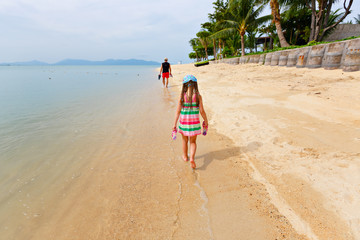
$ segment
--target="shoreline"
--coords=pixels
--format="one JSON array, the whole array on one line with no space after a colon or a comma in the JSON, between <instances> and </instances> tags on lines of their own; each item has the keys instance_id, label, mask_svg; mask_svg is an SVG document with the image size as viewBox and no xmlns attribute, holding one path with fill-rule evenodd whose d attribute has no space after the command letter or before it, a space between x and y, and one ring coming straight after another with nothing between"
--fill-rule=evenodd
<instances>
[{"instance_id":1,"label":"shoreline","mask_svg":"<svg viewBox=\"0 0 360 240\"><path fill-rule=\"evenodd\" d=\"M213 127L210 132L206 137L199 135L197 143L198 145L195 159L197 167L193 174L195 185L199 187L200 195L204 202L203 208L206 207L206 212L209 218L210 239L302 239L306 239L305 235L297 233L290 223L278 210L272 203L266 190L266 187L253 178L253 170L251 165L242 159L242 147L236 146L231 138L220 133ZM181 83L180 74L176 74L177 77L170 79L169 87L175 96L174 103L181 89ZM178 141L174 147L177 149L179 161L181 161L181 145ZM210 120L213 115L211 107L205 107L208 117ZM192 226L183 226L182 232L192 230ZM183 235L176 235L174 239L184 239ZM196 236L196 239L209 239L204 236ZM197 213L192 213L191 216L196 217ZM187 237L195 237L191 235Z\"/></svg>"},{"instance_id":2,"label":"shoreline","mask_svg":"<svg viewBox=\"0 0 360 240\"><path fill-rule=\"evenodd\" d=\"M205 108L210 110L210 123L219 133L229 137L233 141L235 146L241 148L239 162L248 162L255 172L251 176L265 187L271 201L297 232L305 235L310 239L360 239L358 229L360 229L359 203L360 195L356 190L360 183L356 175L360 165L356 160L360 154L357 148L360 143L360 108L357 93L360 89L360 72L345 73L340 70L308 69L293 69L277 67L259 66L254 64L238 65L216 64L196 68L192 64L172 66L175 81L180 82L183 75L194 74L199 80L199 88L204 100Z\"/></svg>"}]
</instances>

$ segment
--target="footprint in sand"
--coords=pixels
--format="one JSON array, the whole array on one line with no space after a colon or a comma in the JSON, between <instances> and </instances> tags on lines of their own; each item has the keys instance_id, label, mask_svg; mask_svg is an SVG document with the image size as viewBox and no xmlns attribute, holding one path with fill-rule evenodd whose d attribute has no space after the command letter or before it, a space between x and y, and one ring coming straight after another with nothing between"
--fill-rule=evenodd
<instances>
[{"instance_id":1,"label":"footprint in sand","mask_svg":"<svg viewBox=\"0 0 360 240\"><path fill-rule=\"evenodd\" d=\"M350 166L348 164L344 163L338 163L337 166L343 168L347 168Z\"/></svg>"}]
</instances>

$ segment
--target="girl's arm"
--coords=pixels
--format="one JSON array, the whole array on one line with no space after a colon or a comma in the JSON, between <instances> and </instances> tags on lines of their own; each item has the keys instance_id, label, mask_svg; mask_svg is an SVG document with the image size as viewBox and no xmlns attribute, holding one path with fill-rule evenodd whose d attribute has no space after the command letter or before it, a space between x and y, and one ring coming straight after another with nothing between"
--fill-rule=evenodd
<instances>
[{"instance_id":1,"label":"girl's arm","mask_svg":"<svg viewBox=\"0 0 360 240\"><path fill-rule=\"evenodd\" d=\"M176 129L178 120L181 112L181 98L180 96L178 103L177 109L175 115L175 120L173 128L174 131Z\"/></svg>"},{"instance_id":2,"label":"girl's arm","mask_svg":"<svg viewBox=\"0 0 360 240\"><path fill-rule=\"evenodd\" d=\"M203 103L201 95L199 95L199 109L200 113L204 120L206 126L208 126L208 121L206 113L203 106Z\"/></svg>"}]
</instances>

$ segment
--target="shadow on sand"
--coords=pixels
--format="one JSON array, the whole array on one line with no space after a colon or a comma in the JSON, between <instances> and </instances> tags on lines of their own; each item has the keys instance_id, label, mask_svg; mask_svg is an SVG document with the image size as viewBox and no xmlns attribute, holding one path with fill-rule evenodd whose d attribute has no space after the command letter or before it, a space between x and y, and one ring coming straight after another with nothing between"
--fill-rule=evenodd
<instances>
[{"instance_id":1,"label":"shadow on sand","mask_svg":"<svg viewBox=\"0 0 360 240\"><path fill-rule=\"evenodd\" d=\"M216 160L220 161L228 159L228 158L237 156L240 157L242 153L251 152L255 151L260 148L263 144L259 142L252 142L247 145L248 146L238 147L232 147L221 150L215 151L195 157L195 159L199 159L203 158L204 160L204 164L196 168L198 170L206 170L207 166L213 161Z\"/></svg>"},{"instance_id":2,"label":"shadow on sand","mask_svg":"<svg viewBox=\"0 0 360 240\"><path fill-rule=\"evenodd\" d=\"M211 152L209 152L209 153L194 157L196 158L194 159L199 159L203 158L204 160L204 164L196 168L196 170L206 170L207 166L213 161L216 160L220 161L225 160L231 157L240 155L241 151L240 147L233 147L225 149Z\"/></svg>"}]
</instances>

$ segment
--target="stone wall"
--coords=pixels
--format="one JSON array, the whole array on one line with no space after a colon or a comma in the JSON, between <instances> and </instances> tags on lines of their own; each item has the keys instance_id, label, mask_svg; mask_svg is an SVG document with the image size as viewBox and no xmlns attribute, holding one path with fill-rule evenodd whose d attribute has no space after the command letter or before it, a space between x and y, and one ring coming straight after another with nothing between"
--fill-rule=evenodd
<instances>
[{"instance_id":1,"label":"stone wall","mask_svg":"<svg viewBox=\"0 0 360 240\"><path fill-rule=\"evenodd\" d=\"M301 68L305 67L310 68L341 69L344 71L360 71L360 38L350 40L312 46L294 49L285 50L257 55L249 55L238 58L226 59L212 61L212 64L216 63L239 64L246 64L251 63L255 64L288 67L294 67Z\"/></svg>"}]
</instances>

